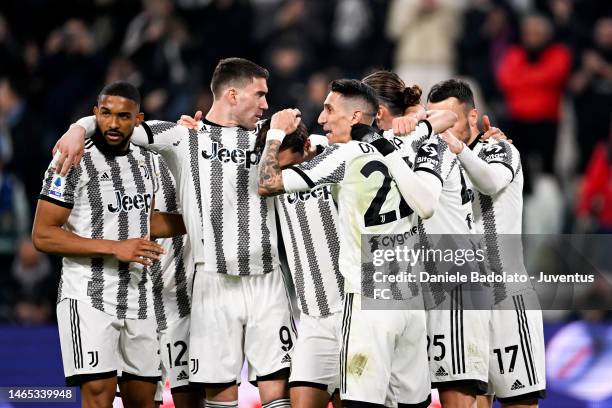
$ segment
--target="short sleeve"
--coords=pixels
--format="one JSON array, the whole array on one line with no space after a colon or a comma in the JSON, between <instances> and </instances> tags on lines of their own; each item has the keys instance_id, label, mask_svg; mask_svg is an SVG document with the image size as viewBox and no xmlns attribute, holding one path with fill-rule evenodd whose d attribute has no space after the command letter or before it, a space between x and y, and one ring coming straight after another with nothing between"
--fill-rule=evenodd
<instances>
[{"instance_id":1,"label":"short sleeve","mask_svg":"<svg viewBox=\"0 0 612 408\"><path fill-rule=\"evenodd\" d=\"M449 175L456 157L449 149L447 144L437 136L432 136L419 146L417 153L414 166L414 172L423 171L428 172L434 175L443 183Z\"/></svg>"},{"instance_id":2,"label":"short sleeve","mask_svg":"<svg viewBox=\"0 0 612 408\"><path fill-rule=\"evenodd\" d=\"M489 164L493 164L495 163L502 164L511 172L513 180L520 170L521 164L520 155L517 149L508 142L499 140L495 140L495 141L484 144L478 155L482 159Z\"/></svg>"},{"instance_id":3,"label":"short sleeve","mask_svg":"<svg viewBox=\"0 0 612 408\"><path fill-rule=\"evenodd\" d=\"M72 168L64 178L55 172L55 167L54 163L51 163L46 171L41 192L40 191L39 199L47 201L66 208L72 209L75 201L75 193L77 190L81 181L83 171L82 170L81 166L75 167Z\"/></svg>"},{"instance_id":4,"label":"short sleeve","mask_svg":"<svg viewBox=\"0 0 612 408\"><path fill-rule=\"evenodd\" d=\"M138 145L149 148L153 151L161 152L165 149L177 147L185 140L187 140L190 134L190 129L172 122L152 120L150 121L142 122L140 127L134 128L133 142ZM198 132L194 130L192 132Z\"/></svg>"},{"instance_id":5,"label":"short sleeve","mask_svg":"<svg viewBox=\"0 0 612 408\"><path fill-rule=\"evenodd\" d=\"M384 137L392 142L395 147L405 159L408 158L414 158L420 146L432 136L432 128L430 123L426 120L422 120L417 125L414 131L409 134L400 136L395 136L392 130L388 130L383 133Z\"/></svg>"}]
</instances>

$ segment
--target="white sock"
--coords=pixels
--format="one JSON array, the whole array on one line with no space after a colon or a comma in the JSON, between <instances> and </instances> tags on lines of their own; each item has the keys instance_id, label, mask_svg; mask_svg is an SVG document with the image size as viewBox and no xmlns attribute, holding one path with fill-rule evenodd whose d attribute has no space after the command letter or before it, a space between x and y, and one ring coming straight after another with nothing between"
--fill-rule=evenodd
<instances>
[{"instance_id":1,"label":"white sock","mask_svg":"<svg viewBox=\"0 0 612 408\"><path fill-rule=\"evenodd\" d=\"M222 401L212 401L206 400L205 403L205 407L208 408L238 408L238 401L220 402Z\"/></svg>"},{"instance_id":2,"label":"white sock","mask_svg":"<svg viewBox=\"0 0 612 408\"><path fill-rule=\"evenodd\" d=\"M291 404L289 398L281 398L283 399L278 399L274 400L262 405L262 408L290 408Z\"/></svg>"}]
</instances>

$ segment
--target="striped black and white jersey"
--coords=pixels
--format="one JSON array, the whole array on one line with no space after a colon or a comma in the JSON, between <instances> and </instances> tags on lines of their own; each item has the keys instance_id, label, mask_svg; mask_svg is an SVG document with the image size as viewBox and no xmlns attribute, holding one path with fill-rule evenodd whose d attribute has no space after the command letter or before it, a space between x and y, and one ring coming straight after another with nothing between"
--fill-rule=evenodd
<instances>
[{"instance_id":1,"label":"striped black and white jersey","mask_svg":"<svg viewBox=\"0 0 612 408\"><path fill-rule=\"evenodd\" d=\"M520 155L517 149L509 143L491 138L484 142L477 142L472 151L479 157L491 165L499 167L500 171L507 172L509 177L509 184L495 195L488 195L481 193L471 180L468 173L467 176L470 186L475 192L473 206L474 219L476 232L480 234L520 234L522 230L522 213L523 201L522 192L524 183Z\"/></svg>"},{"instance_id":2,"label":"striped black and white jersey","mask_svg":"<svg viewBox=\"0 0 612 408\"><path fill-rule=\"evenodd\" d=\"M492 272L499 273L505 272L511 274L515 273L526 274L523 258L523 251L521 238L522 226L522 214L523 200L522 193L524 180L519 151L512 144L491 138L484 142L478 142L472 146L475 154L489 165L489 170L495 172L498 179L505 180L504 187L495 194L487 195L479 191L478 185L466 171L468 186L475 192L473 204L474 221L477 234L482 235L483 245L487 254L487 269ZM530 291L534 289L530 282L526 284L516 283L508 284L495 282L493 286L493 300L496 305L506 299L508 295L526 290Z\"/></svg>"},{"instance_id":3,"label":"striped black and white jersey","mask_svg":"<svg viewBox=\"0 0 612 408\"><path fill-rule=\"evenodd\" d=\"M415 172L426 171L437 176L442 184L442 189L435 212L430 219L419 219L419 231L426 234L468 234L473 233L473 219L471 202L474 195L468 187L465 180L464 172L456 156L449 149L447 144L436 135L430 138L420 146L414 165Z\"/></svg>"},{"instance_id":4,"label":"striped black and white jersey","mask_svg":"<svg viewBox=\"0 0 612 408\"><path fill-rule=\"evenodd\" d=\"M124 155L105 156L92 141L88 141L80 165L74 168L64 177L57 175L53 163L48 167L39 198L72 210L64 228L82 237L94 239L123 240L148 236L154 193L155 176L153 171L151 154L143 148L133 145ZM115 257L64 257L57 301L67 298L79 300L118 318L132 318L145 319L152 309L152 285L147 268L140 264L120 262Z\"/></svg>"},{"instance_id":5,"label":"striped black and white jersey","mask_svg":"<svg viewBox=\"0 0 612 408\"><path fill-rule=\"evenodd\" d=\"M254 151L256 132L237 127L221 127L208 122L198 131L186 128L171 122L157 121L148 121L133 130L132 142L158 153L164 158L177 184L184 220L196 264L202 264L205 272L244 276L268 273L278 268L277 237L274 213L274 199L259 196L257 167L260 160L260 154ZM93 118L89 117L78 121L87 129L91 129L90 123Z\"/></svg>"},{"instance_id":6,"label":"striped black and white jersey","mask_svg":"<svg viewBox=\"0 0 612 408\"><path fill-rule=\"evenodd\" d=\"M340 242L339 269L345 279L345 293L362 293L361 279L362 261L361 238L362 234L389 234L404 233L411 228L411 211L403 200L392 178L381 154L370 144L350 140L348 143L331 145L312 160L283 170L282 175L285 191L289 193L312 190L320 186L330 185L338 207L338 234Z\"/></svg>"},{"instance_id":7,"label":"striped black and white jersey","mask_svg":"<svg viewBox=\"0 0 612 408\"><path fill-rule=\"evenodd\" d=\"M153 286L153 301L155 314L159 331L167 329L168 325L190 314L190 306L194 268L188 237L184 235L177 237L158 239L157 242L164 247L165 252L160 261L155 263L150 267ZM180 204L177 194L174 180L164 160L160 155L153 154L153 166L158 182L158 188L155 194L155 209L162 212L179 213Z\"/></svg>"},{"instance_id":8,"label":"striped black and white jersey","mask_svg":"<svg viewBox=\"0 0 612 408\"><path fill-rule=\"evenodd\" d=\"M420 121L414 131L407 135L399 136L395 136L392 130L388 130L384 131L383 136L394 144L395 148L401 152L403 157L408 163L410 167L414 168L415 159L421 145L433 135L431 125L426 121Z\"/></svg>"},{"instance_id":9,"label":"striped black and white jersey","mask_svg":"<svg viewBox=\"0 0 612 408\"><path fill-rule=\"evenodd\" d=\"M304 313L310 316L327 316L341 310L344 291L344 280L339 269L340 244L338 236L338 218L337 209L334 203L330 186L326 185L308 191L280 195L276 197L276 207L281 220L280 225L290 270L292 275L300 309Z\"/></svg>"},{"instance_id":10,"label":"striped black and white jersey","mask_svg":"<svg viewBox=\"0 0 612 408\"><path fill-rule=\"evenodd\" d=\"M435 175L442 184L442 191L434 214L431 218L424 220L419 218L418 222L421 232L432 234L469 234L472 230L472 213L471 204L472 194L465 181L464 173L456 156L448 149L448 145L436 135L431 133L431 128L425 128L428 122L421 122L415 131L407 136L391 136L389 131L385 132L385 137L391 140L407 162L412 166L415 173L422 171Z\"/></svg>"},{"instance_id":11,"label":"striped black and white jersey","mask_svg":"<svg viewBox=\"0 0 612 408\"><path fill-rule=\"evenodd\" d=\"M472 207L471 209L472 192L468 189L463 171L457 158L449 149L447 144L435 134L426 134L422 132L399 137L395 136L391 140L407 161L411 164L415 173L426 172L434 175L441 182L441 190L438 203L433 216L427 219L423 219L414 214L414 223L417 227L420 246L430 249L454 249L458 248L473 249L475 245L471 240L466 239L466 235L473 233ZM431 308L442 303L447 295L441 283L422 283L426 308ZM448 271L440 270L436 262L424 261L423 266L424 270L431 275L441 274ZM424 125L419 124L417 130Z\"/></svg>"}]
</instances>

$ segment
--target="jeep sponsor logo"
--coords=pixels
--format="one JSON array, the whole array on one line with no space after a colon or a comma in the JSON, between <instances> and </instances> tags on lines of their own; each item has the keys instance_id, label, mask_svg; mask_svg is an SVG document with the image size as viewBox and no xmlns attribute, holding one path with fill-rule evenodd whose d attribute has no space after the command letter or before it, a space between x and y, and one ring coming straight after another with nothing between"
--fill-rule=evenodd
<instances>
[{"instance_id":1,"label":"jeep sponsor logo","mask_svg":"<svg viewBox=\"0 0 612 408\"><path fill-rule=\"evenodd\" d=\"M254 165L258 164L260 160L260 154L256 153L255 151L236 148L231 150L220 146L217 142L212 142L212 151L204 150L201 153L203 158L209 160L217 160L223 163L229 163L230 161L236 164L242 164L247 169Z\"/></svg>"},{"instance_id":2,"label":"jeep sponsor logo","mask_svg":"<svg viewBox=\"0 0 612 408\"><path fill-rule=\"evenodd\" d=\"M321 198L326 201L331 199L331 188L328 186L322 186L324 187L317 188L310 191L298 192L287 194L287 200L289 204L294 204L300 201L304 202L311 198L311 197L317 199Z\"/></svg>"},{"instance_id":3,"label":"jeep sponsor logo","mask_svg":"<svg viewBox=\"0 0 612 408\"><path fill-rule=\"evenodd\" d=\"M132 196L130 195L123 194L119 191L115 191L115 195L116 203L108 205L108 210L112 213L125 212L133 210L131 209L140 210L144 209L147 213L150 211L152 203L152 195L148 193L146 194L140 194L138 193Z\"/></svg>"}]
</instances>

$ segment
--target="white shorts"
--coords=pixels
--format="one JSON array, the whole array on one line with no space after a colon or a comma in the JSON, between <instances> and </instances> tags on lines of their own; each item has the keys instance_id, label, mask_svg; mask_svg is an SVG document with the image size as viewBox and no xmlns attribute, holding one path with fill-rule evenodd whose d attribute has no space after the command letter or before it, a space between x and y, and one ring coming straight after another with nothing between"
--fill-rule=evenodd
<instances>
[{"instance_id":1,"label":"white shorts","mask_svg":"<svg viewBox=\"0 0 612 408\"><path fill-rule=\"evenodd\" d=\"M416 308L412 310L361 310L361 295L349 293L345 298L342 325L342 343L340 359L340 371L341 375L340 392L344 407L358 406L364 402L380 405L391 406L424 407L429 405L431 388L427 361L425 312Z\"/></svg>"},{"instance_id":2,"label":"white shorts","mask_svg":"<svg viewBox=\"0 0 612 408\"><path fill-rule=\"evenodd\" d=\"M532 292L517 294L510 296L491 311L490 333L489 393L494 394L501 402L513 402L529 398L543 398L545 394L546 383L545 370L545 355L542 314L541 310L526 310L525 305L536 295Z\"/></svg>"},{"instance_id":3,"label":"white shorts","mask_svg":"<svg viewBox=\"0 0 612 408\"><path fill-rule=\"evenodd\" d=\"M331 396L339 386L339 363L341 330L342 312L338 312L325 317L312 317L302 312L298 326L298 336L292 357L291 374L289 380L289 387L302 386L317 388L327 391Z\"/></svg>"},{"instance_id":4,"label":"white shorts","mask_svg":"<svg viewBox=\"0 0 612 408\"><path fill-rule=\"evenodd\" d=\"M288 378L293 347L296 339L295 327L291 314L288 298L280 269L264 275L250 276L237 276L200 272L196 272L193 289L190 334L190 357L191 363L190 384L208 386L227 386L236 384L239 380L245 357L249 365L249 377L256 381L275 378Z\"/></svg>"},{"instance_id":5,"label":"white shorts","mask_svg":"<svg viewBox=\"0 0 612 408\"><path fill-rule=\"evenodd\" d=\"M427 310L427 341L430 373L433 388L442 388L465 387L469 388L479 395L485 394L487 390L489 359L489 332L490 310L464 310L462 306L463 302L463 287L459 286L452 290L446 300L435 309Z\"/></svg>"},{"instance_id":6,"label":"white shorts","mask_svg":"<svg viewBox=\"0 0 612 408\"><path fill-rule=\"evenodd\" d=\"M119 375L124 379L132 379L154 383L161 379L160 372L159 345L157 337L155 316L151 313L147 319L119 319L80 301L66 298L57 304L57 316L64 371L67 386L78 386L91 380L115 377Z\"/></svg>"},{"instance_id":7,"label":"white shorts","mask_svg":"<svg viewBox=\"0 0 612 408\"><path fill-rule=\"evenodd\" d=\"M159 346L161 353L162 370L163 378L170 380L171 388L173 392L180 391L189 386L189 370L197 368L190 362L189 353L189 340L190 316L188 315L173 322L169 322L166 329L159 332Z\"/></svg>"}]
</instances>

